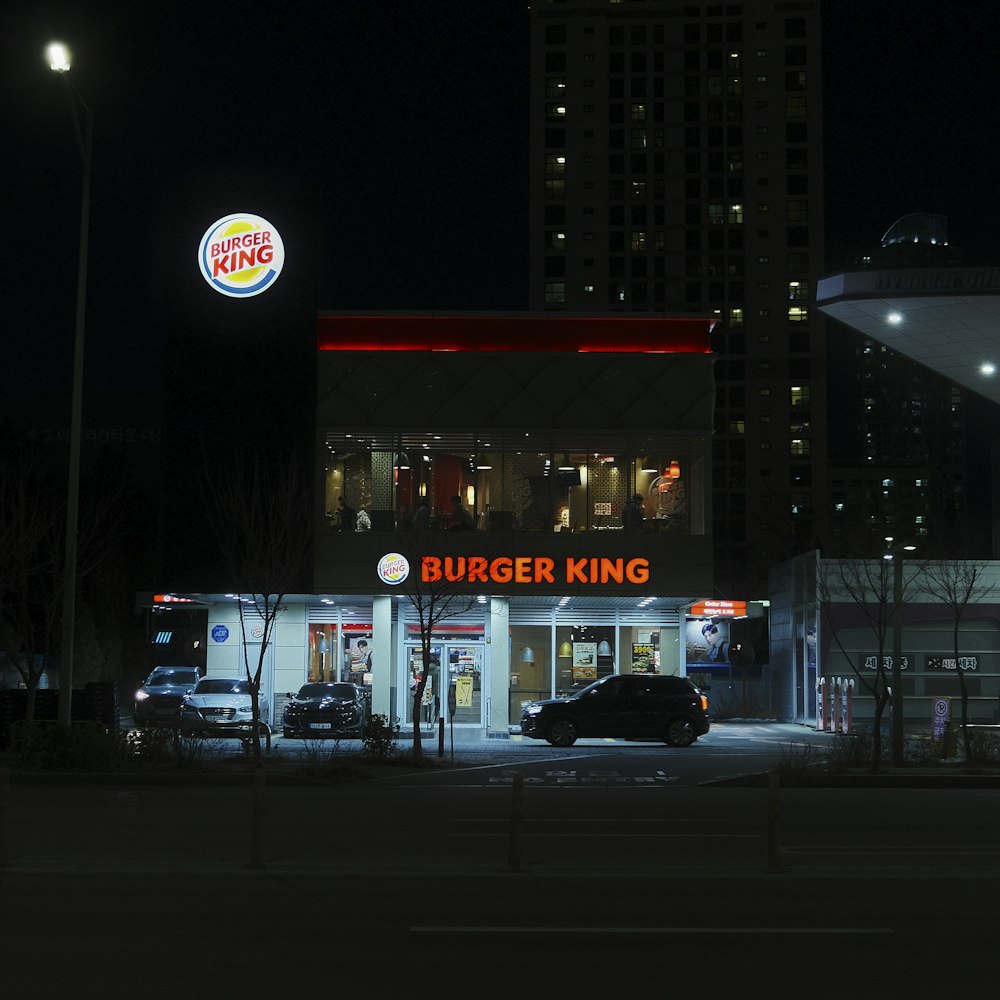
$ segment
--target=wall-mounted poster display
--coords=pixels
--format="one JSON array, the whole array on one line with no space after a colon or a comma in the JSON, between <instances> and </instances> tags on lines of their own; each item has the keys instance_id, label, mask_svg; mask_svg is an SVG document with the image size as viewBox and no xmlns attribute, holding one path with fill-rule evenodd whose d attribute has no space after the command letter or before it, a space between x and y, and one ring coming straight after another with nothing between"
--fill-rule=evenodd
<instances>
[{"instance_id":1,"label":"wall-mounted poster display","mask_svg":"<svg viewBox=\"0 0 1000 1000\"><path fill-rule=\"evenodd\" d=\"M655 648L653 643L632 643L632 654L631 673L636 674L648 674L657 673L655 654Z\"/></svg>"},{"instance_id":2,"label":"wall-mounted poster display","mask_svg":"<svg viewBox=\"0 0 1000 1000\"><path fill-rule=\"evenodd\" d=\"M703 665L728 665L729 661L728 657L730 644L730 624L728 620L716 621L709 619L689 619L687 623L686 648L688 665L698 664Z\"/></svg>"},{"instance_id":3,"label":"wall-mounted poster display","mask_svg":"<svg viewBox=\"0 0 1000 1000\"><path fill-rule=\"evenodd\" d=\"M597 679L597 642L573 642L572 674L574 681L588 681Z\"/></svg>"}]
</instances>

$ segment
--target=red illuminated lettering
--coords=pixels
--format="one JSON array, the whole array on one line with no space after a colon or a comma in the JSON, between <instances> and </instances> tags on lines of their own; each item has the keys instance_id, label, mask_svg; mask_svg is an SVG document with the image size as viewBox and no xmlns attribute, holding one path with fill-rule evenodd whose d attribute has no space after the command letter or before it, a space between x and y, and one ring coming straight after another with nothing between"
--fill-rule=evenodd
<instances>
[{"instance_id":1,"label":"red illuminated lettering","mask_svg":"<svg viewBox=\"0 0 1000 1000\"><path fill-rule=\"evenodd\" d=\"M554 583L554 560L544 557L540 557L535 560L535 582L543 582Z\"/></svg>"},{"instance_id":2,"label":"red illuminated lettering","mask_svg":"<svg viewBox=\"0 0 1000 1000\"><path fill-rule=\"evenodd\" d=\"M513 575L512 560L507 557L498 557L490 562L490 577L493 582L500 583L510 583Z\"/></svg>"},{"instance_id":3,"label":"red illuminated lettering","mask_svg":"<svg viewBox=\"0 0 1000 1000\"><path fill-rule=\"evenodd\" d=\"M469 561L468 576L469 582L489 583L488 569L489 565L487 559L483 557L470 557Z\"/></svg>"},{"instance_id":4,"label":"red illuminated lettering","mask_svg":"<svg viewBox=\"0 0 1000 1000\"><path fill-rule=\"evenodd\" d=\"M650 573L648 560L644 558L635 558L628 561L625 568L625 575L628 582L635 584L644 584L648 582Z\"/></svg>"},{"instance_id":5,"label":"red illuminated lettering","mask_svg":"<svg viewBox=\"0 0 1000 1000\"><path fill-rule=\"evenodd\" d=\"M514 561L514 582L521 584L532 583L532 566L533 560L529 557L516 557Z\"/></svg>"},{"instance_id":6,"label":"red illuminated lettering","mask_svg":"<svg viewBox=\"0 0 1000 1000\"><path fill-rule=\"evenodd\" d=\"M466 571L466 561L465 557L445 557L444 578L450 582L457 582L464 579Z\"/></svg>"},{"instance_id":7,"label":"red illuminated lettering","mask_svg":"<svg viewBox=\"0 0 1000 1000\"><path fill-rule=\"evenodd\" d=\"M424 556L421 561L421 578L423 582L431 583L440 581L442 577L441 561L439 557L429 556Z\"/></svg>"},{"instance_id":8,"label":"red illuminated lettering","mask_svg":"<svg viewBox=\"0 0 1000 1000\"><path fill-rule=\"evenodd\" d=\"M587 583L586 569L587 559L574 559L570 557L566 562L566 583Z\"/></svg>"},{"instance_id":9,"label":"red illuminated lettering","mask_svg":"<svg viewBox=\"0 0 1000 1000\"><path fill-rule=\"evenodd\" d=\"M624 579L624 559L613 559L603 558L600 561L600 582L603 584L612 580L618 583L622 583Z\"/></svg>"}]
</instances>

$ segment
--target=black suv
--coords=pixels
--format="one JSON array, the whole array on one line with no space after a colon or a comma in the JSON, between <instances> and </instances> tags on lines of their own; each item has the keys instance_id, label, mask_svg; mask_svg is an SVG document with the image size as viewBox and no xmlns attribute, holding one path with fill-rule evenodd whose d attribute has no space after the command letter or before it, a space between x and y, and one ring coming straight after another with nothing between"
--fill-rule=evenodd
<instances>
[{"instance_id":1,"label":"black suv","mask_svg":"<svg viewBox=\"0 0 1000 1000\"><path fill-rule=\"evenodd\" d=\"M689 679L675 676L637 674L607 676L593 683L570 697L530 702L523 707L521 717L521 735L549 741L554 746L569 747L580 737L607 737L629 739L662 740L670 746L685 747L709 731L708 699Z\"/></svg>"}]
</instances>

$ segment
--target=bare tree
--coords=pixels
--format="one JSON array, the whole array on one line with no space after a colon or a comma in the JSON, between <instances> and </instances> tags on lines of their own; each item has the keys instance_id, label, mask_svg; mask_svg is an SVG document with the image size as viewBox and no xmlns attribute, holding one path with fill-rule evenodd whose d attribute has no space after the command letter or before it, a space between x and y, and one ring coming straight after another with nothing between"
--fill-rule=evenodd
<instances>
[{"instance_id":1,"label":"bare tree","mask_svg":"<svg viewBox=\"0 0 1000 1000\"><path fill-rule=\"evenodd\" d=\"M0 482L0 646L20 677L27 693L25 722L34 720L37 692L45 667L58 647L62 620L63 566L65 515L60 491L29 457L13 459ZM78 545L78 583L89 578L112 549L117 538L110 530L110 513L118 497L118 490L101 487L86 494L88 501L80 519Z\"/></svg>"},{"instance_id":2,"label":"bare tree","mask_svg":"<svg viewBox=\"0 0 1000 1000\"><path fill-rule=\"evenodd\" d=\"M907 580L897 589L893 564L887 559L873 560L841 559L835 561L821 576L819 583L821 613L830 626L836 644L862 688L872 697L874 706L872 741L872 770L877 771L881 764L881 725L884 712L891 698L902 698L902 691L891 689L891 676L887 667L887 646L891 651L890 632L897 625L900 612L907 599L907 589L913 590L912 584ZM873 670L859 669L856 656L847 650L842 640L841 632L848 625L838 613L847 607L857 609L862 620L871 631L876 647Z\"/></svg>"},{"instance_id":3,"label":"bare tree","mask_svg":"<svg viewBox=\"0 0 1000 1000\"><path fill-rule=\"evenodd\" d=\"M960 651L959 639L962 620L970 604L980 602L992 595L996 588L994 583L985 579L988 563L982 560L962 559L936 561L927 565L924 574L924 589L927 594L949 608L953 626L953 646L956 676L959 684L961 704L961 720L965 761L973 761L968 726L968 693Z\"/></svg>"},{"instance_id":4,"label":"bare tree","mask_svg":"<svg viewBox=\"0 0 1000 1000\"><path fill-rule=\"evenodd\" d=\"M412 691L413 754L417 758L422 752L420 725L420 712L432 665L432 650L435 629L446 620L466 613L476 605L476 597L461 591L461 569L467 565L467 557L459 554L452 557L454 572L449 573L444 567L442 538L437 527L412 533L409 542L401 547L410 564L410 572L403 586L404 596L416 614L420 634L422 671ZM442 687L447 677L447 664L439 664ZM440 697L446 697L447 691L441 690Z\"/></svg>"},{"instance_id":5,"label":"bare tree","mask_svg":"<svg viewBox=\"0 0 1000 1000\"><path fill-rule=\"evenodd\" d=\"M32 468L23 466L13 473L5 475L0 485L0 645L24 684L27 694L25 721L34 720L37 689L58 635L62 588L61 563L62 515L51 491L46 491Z\"/></svg>"},{"instance_id":6,"label":"bare tree","mask_svg":"<svg viewBox=\"0 0 1000 1000\"><path fill-rule=\"evenodd\" d=\"M294 459L269 463L256 456L249 464L240 456L234 469L221 476L206 473L210 519L218 540L226 570L239 599L239 613L243 667L251 696L253 721L252 745L255 770L262 770L260 696L263 668L277 622L284 608L287 595L306 587L311 567L313 533L311 492ZM261 634L255 634L247 636L255 627ZM251 660L250 648L257 653Z\"/></svg>"}]
</instances>

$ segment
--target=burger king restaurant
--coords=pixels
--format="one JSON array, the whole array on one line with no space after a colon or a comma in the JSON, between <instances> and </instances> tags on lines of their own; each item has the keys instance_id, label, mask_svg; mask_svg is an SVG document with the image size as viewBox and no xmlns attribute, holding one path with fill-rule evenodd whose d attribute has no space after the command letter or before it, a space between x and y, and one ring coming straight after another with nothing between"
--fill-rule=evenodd
<instances>
[{"instance_id":1,"label":"burger king restaurant","mask_svg":"<svg viewBox=\"0 0 1000 1000\"><path fill-rule=\"evenodd\" d=\"M323 313L317 318L317 383L313 593L286 596L264 657L263 688L270 696L272 723L279 725L285 695L312 681L350 681L367 689L373 711L398 720L406 733L416 720L434 732L441 718L490 738L506 738L527 700L569 694L610 673L688 673L687 613L693 603L712 594L710 479L714 394L709 319L614 316ZM207 673L219 677L243 673L243 646L263 637L246 594L170 594L207 608ZM414 707L412 694L427 669L422 703ZM420 640L430 640L429 664Z\"/></svg>"}]
</instances>

